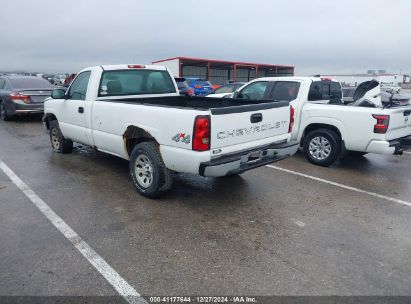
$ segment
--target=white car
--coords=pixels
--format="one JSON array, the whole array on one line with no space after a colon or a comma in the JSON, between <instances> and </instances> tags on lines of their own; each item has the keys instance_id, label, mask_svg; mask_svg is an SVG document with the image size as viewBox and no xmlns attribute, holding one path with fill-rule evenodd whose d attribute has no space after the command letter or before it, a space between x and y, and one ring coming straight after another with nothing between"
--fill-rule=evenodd
<instances>
[{"instance_id":1,"label":"white car","mask_svg":"<svg viewBox=\"0 0 411 304\"><path fill-rule=\"evenodd\" d=\"M403 150L409 147L411 139L411 105L407 102L406 104L396 103L392 104L381 101L379 83L375 81L367 82L360 85L354 94L352 103L346 104L342 101L342 92L340 83L334 79L314 77L272 77L255 79L229 96L236 99L281 100L289 101L295 111L294 116L295 121L292 133L292 139L301 142L301 146L305 155L310 162L323 166L329 166L347 152L358 155L369 153L388 154L402 154Z\"/></svg>"},{"instance_id":2,"label":"white car","mask_svg":"<svg viewBox=\"0 0 411 304\"><path fill-rule=\"evenodd\" d=\"M165 67L133 64L90 67L81 71L67 90L55 89L52 94L53 99L45 101L43 122L49 131L52 148L55 152L68 153L73 150L73 141L89 145L100 151L130 160L130 172L134 185L141 194L148 197L153 197L170 188L174 171L214 177L238 174L257 167L283 159L295 153L298 148L298 142L290 142L293 117L289 101L276 102L256 100L235 100L180 96L174 79Z\"/></svg>"}]
</instances>

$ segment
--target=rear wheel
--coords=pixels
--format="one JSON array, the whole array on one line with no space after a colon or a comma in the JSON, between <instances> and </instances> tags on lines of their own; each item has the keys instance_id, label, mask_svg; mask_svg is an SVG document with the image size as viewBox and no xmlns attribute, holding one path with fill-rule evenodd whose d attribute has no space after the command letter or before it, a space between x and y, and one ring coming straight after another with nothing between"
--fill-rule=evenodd
<instances>
[{"instance_id":1,"label":"rear wheel","mask_svg":"<svg viewBox=\"0 0 411 304\"><path fill-rule=\"evenodd\" d=\"M341 150L340 138L336 133L328 129L320 128L321 129L314 130L308 133L305 137L303 143L303 151L307 159L312 163L321 166L329 166L337 160Z\"/></svg>"},{"instance_id":2,"label":"rear wheel","mask_svg":"<svg viewBox=\"0 0 411 304\"><path fill-rule=\"evenodd\" d=\"M13 116L8 114L3 102L1 100L0 103L0 119L4 121L8 121L11 120L12 117Z\"/></svg>"},{"instance_id":3,"label":"rear wheel","mask_svg":"<svg viewBox=\"0 0 411 304\"><path fill-rule=\"evenodd\" d=\"M49 130L50 136L50 141L54 152L59 153L71 153L73 150L73 143L71 140L67 139L63 136L59 127L58 121L54 120L50 122Z\"/></svg>"},{"instance_id":4,"label":"rear wheel","mask_svg":"<svg viewBox=\"0 0 411 304\"><path fill-rule=\"evenodd\" d=\"M143 142L135 146L131 154L129 167L132 180L138 192L142 195L149 198L154 198L161 194L161 192L168 190L172 184L172 172L166 167L154 142Z\"/></svg>"}]
</instances>

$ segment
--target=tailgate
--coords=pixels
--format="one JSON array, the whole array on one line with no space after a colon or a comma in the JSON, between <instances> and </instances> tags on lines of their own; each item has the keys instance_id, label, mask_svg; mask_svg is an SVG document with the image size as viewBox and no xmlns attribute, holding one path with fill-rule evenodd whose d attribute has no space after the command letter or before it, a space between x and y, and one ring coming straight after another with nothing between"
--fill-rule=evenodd
<instances>
[{"instance_id":1,"label":"tailgate","mask_svg":"<svg viewBox=\"0 0 411 304\"><path fill-rule=\"evenodd\" d=\"M389 140L397 139L411 135L411 106L404 106L393 109L389 109L390 118L388 130L386 137Z\"/></svg>"},{"instance_id":2,"label":"tailgate","mask_svg":"<svg viewBox=\"0 0 411 304\"><path fill-rule=\"evenodd\" d=\"M210 109L211 115L211 149L220 148L254 141L270 137L274 137L288 133L290 117L290 107L289 102L283 101L278 102L273 102L257 104L237 106L221 108Z\"/></svg>"}]
</instances>

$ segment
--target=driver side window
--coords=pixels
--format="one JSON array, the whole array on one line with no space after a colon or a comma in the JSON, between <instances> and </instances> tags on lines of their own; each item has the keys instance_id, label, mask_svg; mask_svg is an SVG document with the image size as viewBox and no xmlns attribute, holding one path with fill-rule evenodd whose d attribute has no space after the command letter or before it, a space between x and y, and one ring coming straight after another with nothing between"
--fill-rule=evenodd
<instances>
[{"instance_id":1,"label":"driver side window","mask_svg":"<svg viewBox=\"0 0 411 304\"><path fill-rule=\"evenodd\" d=\"M89 70L78 75L74 81L73 82L69 90L68 97L68 99L79 100L85 100L89 81L91 74Z\"/></svg>"},{"instance_id":2,"label":"driver side window","mask_svg":"<svg viewBox=\"0 0 411 304\"><path fill-rule=\"evenodd\" d=\"M254 99L259 100L264 98L267 88L268 82L264 81L265 82L260 81L258 82L254 82L247 86L239 93L238 98L247 99Z\"/></svg>"}]
</instances>

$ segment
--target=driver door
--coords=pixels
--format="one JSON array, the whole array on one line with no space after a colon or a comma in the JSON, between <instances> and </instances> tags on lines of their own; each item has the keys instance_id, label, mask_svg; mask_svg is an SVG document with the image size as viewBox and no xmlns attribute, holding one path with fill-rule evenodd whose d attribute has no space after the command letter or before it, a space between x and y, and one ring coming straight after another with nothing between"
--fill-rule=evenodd
<instances>
[{"instance_id":1,"label":"driver door","mask_svg":"<svg viewBox=\"0 0 411 304\"><path fill-rule=\"evenodd\" d=\"M62 115L59 122L60 127L64 136L76 142L77 142L89 145L91 144L88 139L86 129L86 122L85 115L91 115L91 113L86 113L85 109L87 90L91 73L91 71L86 71L79 74L74 80L67 93L67 99L63 103L61 111Z\"/></svg>"}]
</instances>

